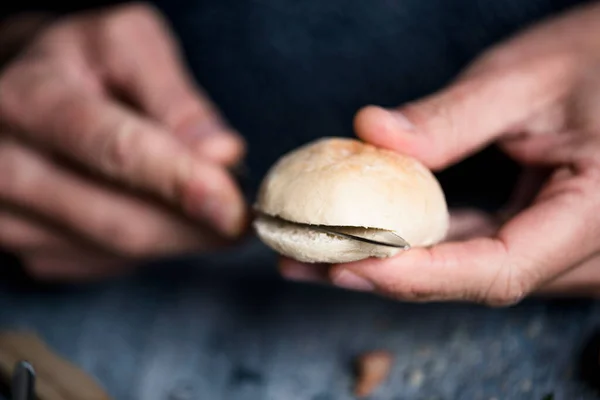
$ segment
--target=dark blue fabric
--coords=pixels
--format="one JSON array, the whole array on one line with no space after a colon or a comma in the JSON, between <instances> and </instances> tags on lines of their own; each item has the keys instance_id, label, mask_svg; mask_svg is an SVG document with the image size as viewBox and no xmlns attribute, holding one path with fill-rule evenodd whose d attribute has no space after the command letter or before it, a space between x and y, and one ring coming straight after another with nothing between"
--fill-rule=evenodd
<instances>
[{"instance_id":1,"label":"dark blue fabric","mask_svg":"<svg viewBox=\"0 0 600 400\"><path fill-rule=\"evenodd\" d=\"M314 138L329 135L352 136L352 117L360 107L370 103L392 106L424 95L440 88L483 49L530 23L584 1L564 0L377 0L302 0L208 0L186 1L158 1L158 6L168 15L183 45L195 75L232 123L249 141L248 165L251 171L250 196L268 167L284 152ZM494 150L488 150L472 160L441 174L440 178L452 205L468 203L495 209L505 200L513 183L517 168ZM469 187L461 185L465 174L473 175ZM476 173L483 168L488 171L485 177Z\"/></svg>"}]
</instances>

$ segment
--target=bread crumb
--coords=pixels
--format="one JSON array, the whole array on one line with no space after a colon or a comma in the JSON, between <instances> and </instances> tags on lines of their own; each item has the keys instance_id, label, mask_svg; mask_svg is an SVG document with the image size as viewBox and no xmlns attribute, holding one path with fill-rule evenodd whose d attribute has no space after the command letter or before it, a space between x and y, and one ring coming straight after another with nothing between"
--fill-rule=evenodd
<instances>
[{"instance_id":1,"label":"bread crumb","mask_svg":"<svg viewBox=\"0 0 600 400\"><path fill-rule=\"evenodd\" d=\"M422 370L418 369L413 371L412 371L409 376L409 385L412 387L418 388L422 386L424 379L424 374Z\"/></svg>"},{"instance_id":2,"label":"bread crumb","mask_svg":"<svg viewBox=\"0 0 600 400\"><path fill-rule=\"evenodd\" d=\"M354 393L357 397L364 397L368 396L375 391L377 387L383 383L390 373L393 361L393 357L391 353L387 351L372 351L360 355L357 359L357 378Z\"/></svg>"}]
</instances>

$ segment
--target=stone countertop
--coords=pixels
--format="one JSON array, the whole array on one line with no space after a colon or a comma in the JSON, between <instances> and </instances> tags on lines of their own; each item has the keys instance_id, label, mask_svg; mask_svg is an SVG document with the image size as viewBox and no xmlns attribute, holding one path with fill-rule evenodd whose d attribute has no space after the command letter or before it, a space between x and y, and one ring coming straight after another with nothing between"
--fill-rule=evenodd
<instances>
[{"instance_id":1,"label":"stone countertop","mask_svg":"<svg viewBox=\"0 0 600 400\"><path fill-rule=\"evenodd\" d=\"M339 400L352 399L352 358L364 350L385 349L395 353L395 363L390 377L371 398L385 400L466 399L471 400L518 399L537 400L552 392L556 400L592 399L596 397L576 379L578 359L581 347L600 320L600 304L589 301L527 301L513 308L493 309L473 305L443 304L414 305L394 302L368 295L311 285L282 282L274 272L274 257L255 242L233 255L172 261L167 265L151 265L140 275L88 287L51 289L16 288L5 281L0 296L0 327L5 328L26 328L35 330L54 348L100 380L115 399L174 400L230 399L235 400Z\"/></svg>"}]
</instances>

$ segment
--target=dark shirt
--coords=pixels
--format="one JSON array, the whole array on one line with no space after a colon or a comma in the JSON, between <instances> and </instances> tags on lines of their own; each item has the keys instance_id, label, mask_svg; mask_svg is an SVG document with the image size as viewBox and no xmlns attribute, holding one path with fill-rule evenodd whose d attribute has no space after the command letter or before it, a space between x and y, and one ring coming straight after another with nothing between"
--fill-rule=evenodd
<instances>
[{"instance_id":1,"label":"dark shirt","mask_svg":"<svg viewBox=\"0 0 600 400\"><path fill-rule=\"evenodd\" d=\"M369 104L392 106L427 94L440 88L484 49L532 23L586 0L385 0L377 1L351 0L253 0L156 1L170 21L185 51L188 63L199 83L204 87L232 124L248 140L249 196L253 196L256 186L268 167L283 153L305 142L321 136L352 136L352 116L362 106ZM492 147L439 175L451 205L473 204L493 210L505 202L519 169ZM8 1L12 10L37 7L65 12L75 10L65 2ZM97 6L103 3L97 0L78 5L78 9Z\"/></svg>"}]
</instances>

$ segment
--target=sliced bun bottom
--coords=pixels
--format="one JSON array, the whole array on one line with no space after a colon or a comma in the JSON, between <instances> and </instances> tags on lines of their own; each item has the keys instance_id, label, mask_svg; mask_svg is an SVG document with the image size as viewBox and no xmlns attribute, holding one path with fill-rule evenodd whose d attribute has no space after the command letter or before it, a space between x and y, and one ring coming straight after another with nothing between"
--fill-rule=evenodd
<instances>
[{"instance_id":1,"label":"sliced bun bottom","mask_svg":"<svg viewBox=\"0 0 600 400\"><path fill-rule=\"evenodd\" d=\"M361 260L372 257L383 258L392 256L403 250L387 246L381 246L336 236L312 229L308 226L291 222L278 218L263 215L259 215L253 222L254 227L261 240L268 246L280 254L304 263L343 263Z\"/></svg>"}]
</instances>

